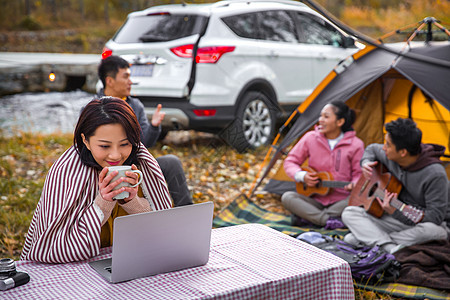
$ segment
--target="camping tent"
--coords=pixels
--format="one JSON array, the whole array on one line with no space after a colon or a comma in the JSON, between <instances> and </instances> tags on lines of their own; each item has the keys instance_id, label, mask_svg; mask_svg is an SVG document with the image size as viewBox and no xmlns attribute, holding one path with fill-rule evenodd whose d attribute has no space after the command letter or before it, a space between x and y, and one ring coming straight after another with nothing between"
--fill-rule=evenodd
<instances>
[{"instance_id":1,"label":"camping tent","mask_svg":"<svg viewBox=\"0 0 450 300\"><path fill-rule=\"evenodd\" d=\"M443 160L450 160L450 42L419 42L391 44L382 47L367 46L339 64L318 86L314 91L297 109L294 114L300 115L279 145L274 147L276 151L267 165L263 174L252 188L251 193L258 187L281 156L285 155L287 148L317 122L320 112L324 105L334 100L344 101L356 111L357 117L354 127L358 136L364 141L365 145L372 143L384 143L383 124L399 117L404 118L408 117L412 118L423 132L423 142L440 144L446 146L446 156ZM266 186L265 190L275 193L281 193L293 189L293 182L285 175L282 165ZM415 56L400 55L396 53L410 53ZM431 60L420 60L413 57L423 57ZM387 51L385 47L389 47L394 51ZM293 119L292 115L285 125ZM270 154L265 157L270 158Z\"/></svg>"}]
</instances>

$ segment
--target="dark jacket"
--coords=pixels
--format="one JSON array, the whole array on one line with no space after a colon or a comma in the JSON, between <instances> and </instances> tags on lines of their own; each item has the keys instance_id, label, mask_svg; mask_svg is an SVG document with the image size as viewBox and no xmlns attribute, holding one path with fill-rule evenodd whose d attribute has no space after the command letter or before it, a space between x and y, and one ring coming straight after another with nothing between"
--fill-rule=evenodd
<instances>
[{"instance_id":1,"label":"dark jacket","mask_svg":"<svg viewBox=\"0 0 450 300\"><path fill-rule=\"evenodd\" d=\"M431 222L439 225L444 221L450 219L450 211L448 208L448 179L444 168L440 162L439 158L443 153L441 146L428 144L422 146L422 151L417 161L410 166L403 168L396 163L388 159L382 149L383 144L371 144L366 148L361 161L361 165L369 161L378 161L386 166L390 173L400 181L403 187L397 198L406 204L423 209L425 214L422 222ZM406 224L415 225L400 212L396 211L392 216Z\"/></svg>"}]
</instances>

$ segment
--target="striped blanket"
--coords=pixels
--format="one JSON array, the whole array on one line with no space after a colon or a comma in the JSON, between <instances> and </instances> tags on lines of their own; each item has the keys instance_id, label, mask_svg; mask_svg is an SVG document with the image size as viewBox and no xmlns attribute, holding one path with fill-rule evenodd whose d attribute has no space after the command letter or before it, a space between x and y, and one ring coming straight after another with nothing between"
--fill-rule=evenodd
<instances>
[{"instance_id":1,"label":"striped blanket","mask_svg":"<svg viewBox=\"0 0 450 300\"><path fill-rule=\"evenodd\" d=\"M240 195L226 207L214 218L213 227L217 228L242 224L255 223L260 223L294 237L304 232L311 231L316 231L328 235L342 237L349 231L345 229L329 230L311 228L307 228L291 226L291 217L287 215L272 212L260 207L251 201L244 195ZM391 295L393 297L416 299L450 299L450 293L428 288L402 284L398 283L391 283L379 285L367 285L363 283L355 283L355 288L365 291L373 291L378 293Z\"/></svg>"}]
</instances>

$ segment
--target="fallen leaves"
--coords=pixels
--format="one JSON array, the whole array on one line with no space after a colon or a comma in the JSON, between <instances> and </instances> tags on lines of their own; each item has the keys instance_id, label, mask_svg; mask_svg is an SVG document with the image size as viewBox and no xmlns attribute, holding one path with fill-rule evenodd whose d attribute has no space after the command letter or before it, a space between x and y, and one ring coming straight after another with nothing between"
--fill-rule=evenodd
<instances>
[{"instance_id":1,"label":"fallen leaves","mask_svg":"<svg viewBox=\"0 0 450 300\"><path fill-rule=\"evenodd\" d=\"M186 174L187 181L194 202L214 201L216 214L242 193L248 193L258 173L261 164L266 154L267 148L256 150L252 150L246 153L239 153L225 144L214 135L192 131L170 132L164 140L162 146L156 147L149 150L156 157L166 154L172 154L177 156L181 161ZM262 191L254 194L250 199L256 202L264 208L278 212L287 213L281 205L278 196Z\"/></svg>"}]
</instances>

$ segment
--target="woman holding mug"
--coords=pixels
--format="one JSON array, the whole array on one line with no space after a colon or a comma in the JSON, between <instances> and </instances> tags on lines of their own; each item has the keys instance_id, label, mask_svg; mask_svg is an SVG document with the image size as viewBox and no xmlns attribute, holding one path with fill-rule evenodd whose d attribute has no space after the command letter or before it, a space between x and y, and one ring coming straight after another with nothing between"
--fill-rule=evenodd
<instances>
[{"instance_id":1,"label":"woman holding mug","mask_svg":"<svg viewBox=\"0 0 450 300\"><path fill-rule=\"evenodd\" d=\"M342 211L347 205L350 192L362 173L360 165L360 160L364 151L364 144L356 135L352 127L355 119L355 113L343 101L334 101L324 106L320 114L319 123L314 130L305 134L289 153L284 162L284 168L287 174L298 183L311 188L316 186L319 182L319 172L327 172L331 174L333 179L337 181L348 182L344 187L332 189L327 195L315 195L308 196L292 191L285 192L282 196L282 203L285 208L294 214L293 219L293 225L300 226L313 224L329 229L333 229L345 227L340 218ZM301 166L307 159L310 169L304 170Z\"/></svg>"},{"instance_id":2,"label":"woman holding mug","mask_svg":"<svg viewBox=\"0 0 450 300\"><path fill-rule=\"evenodd\" d=\"M100 247L111 246L113 219L117 216L170 208L172 204L165 180L157 162L140 141L140 126L133 111L125 101L111 97L104 97L90 102L82 111L75 129L73 146L66 150L50 169L45 181L42 193L29 228L21 256L22 260L32 260L49 263L61 263L84 260L98 255ZM139 175L129 171L125 172L126 177L112 181L119 171L108 172L109 166L131 165L132 170L140 169L144 178L140 185L133 187L139 181ZM115 197L124 192L128 197L116 201ZM130 185L115 189L121 182L128 182Z\"/></svg>"}]
</instances>

